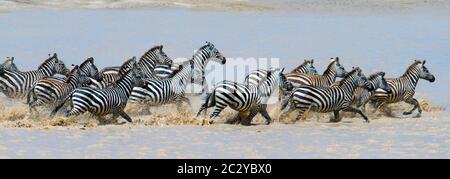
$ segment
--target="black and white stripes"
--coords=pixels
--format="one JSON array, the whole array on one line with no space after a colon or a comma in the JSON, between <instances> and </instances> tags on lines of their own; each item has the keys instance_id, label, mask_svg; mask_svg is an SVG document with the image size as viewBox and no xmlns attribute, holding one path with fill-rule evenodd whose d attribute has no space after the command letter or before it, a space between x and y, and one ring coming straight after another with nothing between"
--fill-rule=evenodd
<instances>
[{"instance_id":1,"label":"black and white stripes","mask_svg":"<svg viewBox=\"0 0 450 179\"><path fill-rule=\"evenodd\" d=\"M289 98L289 100L284 101L282 105L282 110L288 106L289 106L289 109L283 112L280 116L280 118L283 118L293 110L297 110L298 114L296 120L300 120L306 111L306 110L311 109L312 111L324 113L327 112L334 112L335 118L331 121L336 122L340 120L339 113L342 110L350 112L358 112L368 123L368 118L358 109L351 106L352 99L352 95L358 86L360 87L364 87L370 90L373 90L372 86L367 83L367 81L360 68L356 67L342 80L341 80L337 86L329 87L315 87L311 86L303 85L295 89Z\"/></svg>"},{"instance_id":2,"label":"black and white stripes","mask_svg":"<svg viewBox=\"0 0 450 179\"><path fill-rule=\"evenodd\" d=\"M12 71L6 70L0 70L0 84L4 94L11 98L24 98L27 94L30 89L36 81L44 77L51 76L57 73L66 75L68 72L68 70L63 62L57 58L57 53L51 56L43 63L39 66L37 70L25 72Z\"/></svg>"},{"instance_id":3,"label":"black and white stripes","mask_svg":"<svg viewBox=\"0 0 450 179\"><path fill-rule=\"evenodd\" d=\"M421 61L417 60L411 65L410 65L406 71L401 77L397 78L386 79L388 85L391 90L391 93L387 92L383 90L376 90L374 96L370 99L377 104L375 105L378 109L388 104L403 101L409 104L414 105L413 109L404 112L403 114L407 115L411 114L414 110L418 109L418 117L423 113L418 101L413 97L415 93L415 89L418 83L419 79L424 79L430 82L435 82L435 77L429 71L425 66L426 60Z\"/></svg>"},{"instance_id":4,"label":"black and white stripes","mask_svg":"<svg viewBox=\"0 0 450 179\"><path fill-rule=\"evenodd\" d=\"M132 122L132 120L124 111L129 97L133 88L133 87L142 85L143 83L142 74L138 68L137 64L133 63L133 67L128 71L126 71L116 83L114 87L109 88L105 89L95 89L87 87L83 87L75 89L69 96L54 109L51 115L54 116L59 109L63 106L66 101L70 100L71 108L64 113L67 117L81 114L85 112L89 112L95 115L99 116L103 116L109 114L113 114L113 119L115 119L119 116L121 116L129 122Z\"/></svg>"}]
</instances>

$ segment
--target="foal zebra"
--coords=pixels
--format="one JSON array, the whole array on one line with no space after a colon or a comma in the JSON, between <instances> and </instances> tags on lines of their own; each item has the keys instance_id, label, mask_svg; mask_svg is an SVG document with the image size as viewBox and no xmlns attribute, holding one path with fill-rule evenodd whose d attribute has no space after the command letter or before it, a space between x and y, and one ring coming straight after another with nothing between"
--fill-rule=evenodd
<instances>
[{"instance_id":1,"label":"foal zebra","mask_svg":"<svg viewBox=\"0 0 450 179\"><path fill-rule=\"evenodd\" d=\"M299 73L295 73L297 72L287 74L287 79L292 82L295 87L297 87L301 85L306 85L318 87L328 87L334 83L336 79L336 77L344 77L347 73L344 67L340 64L339 59L338 57L331 59L331 63L328 66L323 75L311 74Z\"/></svg>"},{"instance_id":2,"label":"foal zebra","mask_svg":"<svg viewBox=\"0 0 450 179\"><path fill-rule=\"evenodd\" d=\"M77 88L71 93L52 111L51 116L52 117L56 114L59 109L66 103L69 99L71 103L71 108L64 113L66 117L77 115L87 112L87 111L98 116L102 116L113 113L113 120L120 116L127 120L128 122L132 122L132 120L124 111L129 97L133 88L133 87L142 85L143 83L142 74L139 69L136 63L134 63L133 67L128 71L124 73L121 77L116 83L115 87L104 89L96 89L85 87Z\"/></svg>"},{"instance_id":3,"label":"foal zebra","mask_svg":"<svg viewBox=\"0 0 450 179\"><path fill-rule=\"evenodd\" d=\"M284 118L289 113L296 109L298 110L298 115L296 120L300 120L304 114L306 110L310 108L314 111L323 113L330 112L334 112L334 119L330 122L337 122L340 120L339 116L339 112L342 110L349 112L355 112L360 114L364 118L366 122L369 122L368 118L358 109L351 106L352 99L352 95L358 86L360 87L364 87L370 90L373 90L372 86L368 84L366 79L360 68L356 67L341 80L337 86L329 87L315 87L311 86L303 85L295 89L293 93L290 95L289 100L285 100L282 105L281 110L285 109L290 102L289 109L282 112L280 116L280 119Z\"/></svg>"},{"instance_id":4,"label":"foal zebra","mask_svg":"<svg viewBox=\"0 0 450 179\"><path fill-rule=\"evenodd\" d=\"M14 57L7 57L7 58L3 64L0 64L0 68L5 69L3 70L15 71L19 71L19 70L15 63L14 62Z\"/></svg>"},{"instance_id":5,"label":"foal zebra","mask_svg":"<svg viewBox=\"0 0 450 179\"><path fill-rule=\"evenodd\" d=\"M4 70L0 70L0 85L3 92L7 97L17 99L26 97L29 90L37 80L49 76L51 76L57 73L66 75L68 72L68 70L63 62L57 58L57 54L55 53L46 60L39 66L37 70L33 71L23 72Z\"/></svg>"},{"instance_id":6,"label":"foal zebra","mask_svg":"<svg viewBox=\"0 0 450 179\"><path fill-rule=\"evenodd\" d=\"M215 47L212 43L208 42L206 42L206 44L196 51L192 58L195 62L195 66L193 70L193 79L194 79L193 83L202 86L202 93L208 90L208 85L205 80L205 70L209 61L211 60L219 63L224 64L226 63L226 59ZM173 74L174 67L167 65L160 65L155 67L155 74L163 79L166 77L173 76L174 72Z\"/></svg>"},{"instance_id":7,"label":"foal zebra","mask_svg":"<svg viewBox=\"0 0 450 179\"><path fill-rule=\"evenodd\" d=\"M29 92L29 96L33 96L32 100L28 97L29 102L28 102L30 109L30 113L34 109L37 113L36 107L46 104L55 105L62 100L71 92L78 87L86 85L89 81L87 75L83 72L81 70L78 66L75 66L70 73L70 74L65 80L61 81L50 79L42 79L37 82Z\"/></svg>"},{"instance_id":8,"label":"foal zebra","mask_svg":"<svg viewBox=\"0 0 450 179\"><path fill-rule=\"evenodd\" d=\"M368 90L362 87L358 87L352 96L352 106L356 107L357 108L361 108L362 106L362 111L365 112L365 106L375 92L376 89L381 89L389 93L391 92L391 90L388 85L385 78L384 79L385 73L386 72L378 72L369 76L367 82L371 85L374 90Z\"/></svg>"},{"instance_id":9,"label":"foal zebra","mask_svg":"<svg viewBox=\"0 0 450 179\"><path fill-rule=\"evenodd\" d=\"M175 76L169 79L160 80L154 79L146 80L144 85L141 87L134 87L130 97L130 102L135 103L143 103L147 105L154 106L167 104L172 103L176 103L178 108L182 107L181 106L181 102L185 102L190 104L189 99L184 96L186 87L188 83L189 78L192 77L192 72L195 67L195 60L190 60L186 62L179 66L180 71L175 74ZM194 80L191 78L190 83Z\"/></svg>"},{"instance_id":10,"label":"foal zebra","mask_svg":"<svg viewBox=\"0 0 450 179\"><path fill-rule=\"evenodd\" d=\"M385 79L392 92L391 93L381 90L376 90L374 95L370 100L377 103L376 108L377 110L382 107L386 105L391 103L395 103L403 101L409 104L414 105L413 109L403 112L403 115L410 115L414 110L418 110L418 116L420 116L422 112L419 102L413 97L415 93L415 89L418 83L419 79L423 79L431 82L435 82L435 76L429 72L429 71L425 66L426 61L415 60L413 64L409 66L405 73L401 77L397 78Z\"/></svg>"},{"instance_id":11,"label":"foal zebra","mask_svg":"<svg viewBox=\"0 0 450 179\"><path fill-rule=\"evenodd\" d=\"M208 108L215 106L214 112L210 116L211 119L216 117L220 114L222 110L228 106L237 111L239 111L239 118L235 121L240 121L243 116L246 120L242 121L242 124L246 125L250 125L252 119L260 112L266 120L265 124L270 124L271 119L266 109L267 107L267 100L270 96L272 92L276 87L283 88L290 90L293 88L292 84L288 81L283 73L284 69L282 69L277 69L269 71L266 78L261 81L260 84L256 84L245 85L230 81L224 81L216 85L212 93L208 94L204 104L201 107L197 115L198 117L202 111Z\"/></svg>"}]
</instances>

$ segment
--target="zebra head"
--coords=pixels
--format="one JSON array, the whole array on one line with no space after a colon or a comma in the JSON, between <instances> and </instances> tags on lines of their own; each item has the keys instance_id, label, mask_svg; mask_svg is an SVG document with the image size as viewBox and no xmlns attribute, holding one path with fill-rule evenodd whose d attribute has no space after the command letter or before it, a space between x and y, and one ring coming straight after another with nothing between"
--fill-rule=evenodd
<instances>
[{"instance_id":1,"label":"zebra head","mask_svg":"<svg viewBox=\"0 0 450 179\"><path fill-rule=\"evenodd\" d=\"M387 92L387 93L391 93L392 92L390 88L385 79L385 72L378 72L374 74L370 75L367 82L371 85L374 90L379 89L381 89Z\"/></svg>"},{"instance_id":2,"label":"zebra head","mask_svg":"<svg viewBox=\"0 0 450 179\"><path fill-rule=\"evenodd\" d=\"M215 61L219 63L224 64L226 63L226 59L218 50L212 43L208 42L206 42L206 44L203 49L206 49L206 51L208 54L209 58L213 61Z\"/></svg>"},{"instance_id":3,"label":"zebra head","mask_svg":"<svg viewBox=\"0 0 450 179\"><path fill-rule=\"evenodd\" d=\"M135 63L132 64L130 70L129 70L132 74L133 77L132 82L133 86L138 87L144 86L145 84L144 75L142 71L140 69L137 63L136 62L136 57L133 57L131 60L135 59L134 60Z\"/></svg>"},{"instance_id":4,"label":"zebra head","mask_svg":"<svg viewBox=\"0 0 450 179\"><path fill-rule=\"evenodd\" d=\"M286 76L283 73L285 68L280 69L278 68L274 69L272 69L268 72L267 77L269 80L273 75L275 78L275 83L278 83L278 86L281 90L286 91L291 91L293 88L293 86L291 82L287 80Z\"/></svg>"},{"instance_id":5,"label":"zebra head","mask_svg":"<svg viewBox=\"0 0 450 179\"><path fill-rule=\"evenodd\" d=\"M48 75L59 74L67 76L70 72L70 71L65 65L63 61L59 60L57 54L55 53L52 55L49 54L49 58L37 68L40 70L48 71L47 72Z\"/></svg>"},{"instance_id":6,"label":"zebra head","mask_svg":"<svg viewBox=\"0 0 450 179\"><path fill-rule=\"evenodd\" d=\"M167 56L167 55L163 50L163 45L161 45L154 47L155 49L155 53L157 56L157 62L160 64L164 64L169 65L173 63L173 60Z\"/></svg>"},{"instance_id":7,"label":"zebra head","mask_svg":"<svg viewBox=\"0 0 450 179\"><path fill-rule=\"evenodd\" d=\"M373 91L374 89L372 85L370 84L365 76L362 72L362 70L358 67L353 67L352 71L349 72L339 83L339 85L343 85L350 89L353 88L357 87L361 87L370 91Z\"/></svg>"},{"instance_id":8,"label":"zebra head","mask_svg":"<svg viewBox=\"0 0 450 179\"><path fill-rule=\"evenodd\" d=\"M347 72L344 67L340 64L339 59L339 57L334 57L336 58L331 58L331 64L336 74L336 77L340 77L342 78L346 76L347 74Z\"/></svg>"},{"instance_id":9,"label":"zebra head","mask_svg":"<svg viewBox=\"0 0 450 179\"><path fill-rule=\"evenodd\" d=\"M416 67L418 68L418 72L419 78L426 80L430 82L434 82L435 80L435 76L429 72L429 71L425 66L426 60L421 61L417 60L416 61Z\"/></svg>"},{"instance_id":10,"label":"zebra head","mask_svg":"<svg viewBox=\"0 0 450 179\"><path fill-rule=\"evenodd\" d=\"M94 59L93 57L89 57L79 66L79 70L86 75L86 76L91 77L98 81L100 81L102 77L101 78L101 74L98 69L94 63Z\"/></svg>"},{"instance_id":11,"label":"zebra head","mask_svg":"<svg viewBox=\"0 0 450 179\"><path fill-rule=\"evenodd\" d=\"M82 86L87 86L90 81L89 77L82 71L78 65L76 65L71 71L69 76L66 80L67 83L73 80L78 84L80 84Z\"/></svg>"},{"instance_id":12,"label":"zebra head","mask_svg":"<svg viewBox=\"0 0 450 179\"><path fill-rule=\"evenodd\" d=\"M304 59L304 62L292 71L298 73L317 74L317 71L313 64L314 63L314 59L308 60Z\"/></svg>"},{"instance_id":13,"label":"zebra head","mask_svg":"<svg viewBox=\"0 0 450 179\"><path fill-rule=\"evenodd\" d=\"M7 58L4 63L0 65L1 66L6 70L13 71L19 71L15 63L14 62L14 57L7 57Z\"/></svg>"},{"instance_id":14,"label":"zebra head","mask_svg":"<svg viewBox=\"0 0 450 179\"><path fill-rule=\"evenodd\" d=\"M119 70L119 74L122 76L124 75L131 70L136 67L139 69L139 68L136 61L136 57L134 55L132 58L128 60L123 63Z\"/></svg>"}]
</instances>

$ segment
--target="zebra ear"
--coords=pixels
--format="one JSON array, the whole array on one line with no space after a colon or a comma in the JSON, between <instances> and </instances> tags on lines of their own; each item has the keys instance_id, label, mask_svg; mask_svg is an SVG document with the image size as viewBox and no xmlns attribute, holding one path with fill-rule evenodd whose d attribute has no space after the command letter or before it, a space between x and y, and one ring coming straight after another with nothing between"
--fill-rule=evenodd
<instances>
[{"instance_id":1,"label":"zebra ear","mask_svg":"<svg viewBox=\"0 0 450 179\"><path fill-rule=\"evenodd\" d=\"M385 77L385 72L381 72L381 76L384 77Z\"/></svg>"},{"instance_id":2,"label":"zebra ear","mask_svg":"<svg viewBox=\"0 0 450 179\"><path fill-rule=\"evenodd\" d=\"M284 67L282 68L280 73L283 73L285 69Z\"/></svg>"},{"instance_id":3,"label":"zebra ear","mask_svg":"<svg viewBox=\"0 0 450 179\"><path fill-rule=\"evenodd\" d=\"M162 50L163 49L163 45L160 45L160 49Z\"/></svg>"},{"instance_id":4,"label":"zebra ear","mask_svg":"<svg viewBox=\"0 0 450 179\"><path fill-rule=\"evenodd\" d=\"M314 62L314 59L311 59L311 64L315 63Z\"/></svg>"},{"instance_id":5,"label":"zebra ear","mask_svg":"<svg viewBox=\"0 0 450 179\"><path fill-rule=\"evenodd\" d=\"M53 57L57 57L57 53L55 53L54 52Z\"/></svg>"},{"instance_id":6,"label":"zebra ear","mask_svg":"<svg viewBox=\"0 0 450 179\"><path fill-rule=\"evenodd\" d=\"M425 65L426 61L427 60L423 60L422 65Z\"/></svg>"}]
</instances>

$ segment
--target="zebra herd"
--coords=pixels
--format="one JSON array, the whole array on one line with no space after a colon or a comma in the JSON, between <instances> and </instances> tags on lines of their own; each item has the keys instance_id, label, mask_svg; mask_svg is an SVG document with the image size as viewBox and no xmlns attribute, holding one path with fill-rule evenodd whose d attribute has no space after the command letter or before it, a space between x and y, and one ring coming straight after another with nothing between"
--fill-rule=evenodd
<instances>
[{"instance_id":1,"label":"zebra herd","mask_svg":"<svg viewBox=\"0 0 450 179\"><path fill-rule=\"evenodd\" d=\"M403 115L409 115L418 109L418 117L422 112L419 102L413 97L419 79L424 79L434 83L435 78L425 66L426 61L415 60L400 78L385 78L385 72L378 72L371 75L367 78L358 66L349 71L344 68L338 57L333 58L322 75L318 74L314 64L314 60L306 60L295 69L286 73L284 68L259 69L251 72L246 76L243 83L225 80L216 84L209 93L205 77L205 69L210 61L222 64L226 64L226 59L212 43L207 43L198 49L190 60L179 63L173 63L172 59L165 54L162 45L153 47L141 56L138 61L135 56L126 61L120 66L107 67L101 70L97 68L92 57L88 58L79 65L73 65L71 70L59 59L57 54L50 55L35 71L21 72L14 63L14 57L8 58L0 67L0 90L6 97L14 99L26 99L32 113L38 113L37 107L47 105L54 107L50 117L55 116L61 108L68 106L64 113L67 117L89 112L101 118L106 115L112 114L112 119L116 120L119 116L132 123L131 117L123 110L129 102L143 105L147 107L175 104L179 110L182 103L191 104L185 93L188 83L201 84L206 96L196 116L208 113L206 109L215 107L210 116L212 122L227 106L238 112L236 117L227 123L240 123L244 125L250 125L253 118L259 113L265 118L265 124L270 124L272 120L267 110L267 101L274 91L278 90L279 101L281 105L280 119L284 119L292 112L297 111L296 121L302 119L306 111L310 110L321 113L333 113L334 117L329 121L338 123L341 119L339 111L358 113L366 122L370 122L365 113L365 105L370 102L377 110L389 104L403 101L414 106L411 110L405 111ZM342 78L339 82L336 78Z\"/></svg>"}]
</instances>

